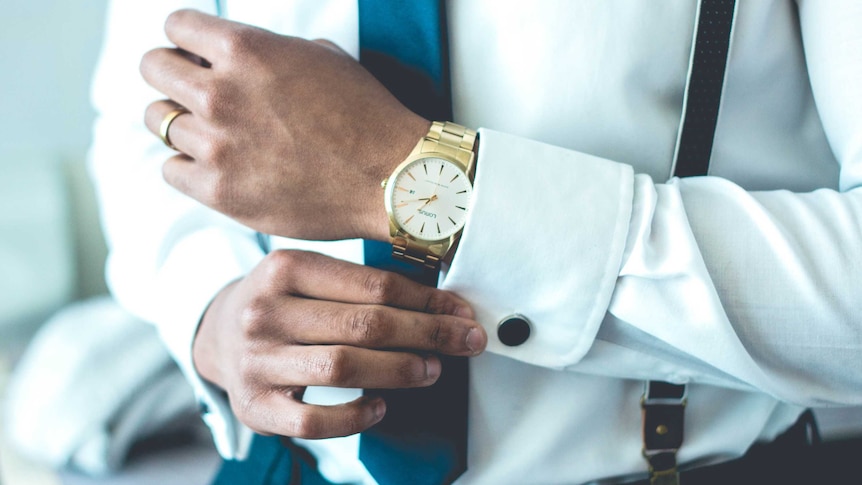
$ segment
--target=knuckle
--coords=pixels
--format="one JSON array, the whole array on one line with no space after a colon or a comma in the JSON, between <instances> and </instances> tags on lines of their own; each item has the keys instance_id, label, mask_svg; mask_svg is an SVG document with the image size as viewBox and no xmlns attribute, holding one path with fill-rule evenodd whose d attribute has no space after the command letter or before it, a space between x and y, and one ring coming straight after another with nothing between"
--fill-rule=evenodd
<instances>
[{"instance_id":1,"label":"knuckle","mask_svg":"<svg viewBox=\"0 0 862 485\"><path fill-rule=\"evenodd\" d=\"M197 93L196 101L198 114L209 120L217 120L222 118L226 110L225 102L229 97L230 88L225 81L218 79L212 79L205 86L198 84L197 80L188 79L180 81L188 84L185 88L186 92Z\"/></svg>"},{"instance_id":2,"label":"knuckle","mask_svg":"<svg viewBox=\"0 0 862 485\"><path fill-rule=\"evenodd\" d=\"M313 39L313 42L327 48L336 53L340 55L348 55L342 48L333 42L327 39L323 38Z\"/></svg>"},{"instance_id":3,"label":"knuckle","mask_svg":"<svg viewBox=\"0 0 862 485\"><path fill-rule=\"evenodd\" d=\"M244 354L239 360L237 364L237 373L242 384L251 385L257 383L261 374L257 360L248 354Z\"/></svg>"},{"instance_id":4,"label":"knuckle","mask_svg":"<svg viewBox=\"0 0 862 485\"><path fill-rule=\"evenodd\" d=\"M447 313L450 309L452 305L450 300L444 292L434 290L429 291L425 302L424 309L425 312L435 314Z\"/></svg>"},{"instance_id":5,"label":"knuckle","mask_svg":"<svg viewBox=\"0 0 862 485\"><path fill-rule=\"evenodd\" d=\"M449 327L443 321L436 320L433 324L428 335L428 342L430 347L437 350L441 350L445 347L447 343L452 337L452 333Z\"/></svg>"},{"instance_id":6,"label":"knuckle","mask_svg":"<svg viewBox=\"0 0 862 485\"><path fill-rule=\"evenodd\" d=\"M258 31L250 26L242 25L236 25L223 38L223 50L229 59L236 60L247 58L249 54L254 52L254 48L258 41Z\"/></svg>"},{"instance_id":7,"label":"knuckle","mask_svg":"<svg viewBox=\"0 0 862 485\"><path fill-rule=\"evenodd\" d=\"M342 348L337 348L330 350L329 357L323 367L327 370L330 382L337 384L342 384L347 382L353 377L353 370L347 354Z\"/></svg>"},{"instance_id":8,"label":"knuckle","mask_svg":"<svg viewBox=\"0 0 862 485\"><path fill-rule=\"evenodd\" d=\"M200 162L210 165L217 168L223 165L222 161L226 158L227 144L219 138L214 136L209 136L201 139L196 152L196 156Z\"/></svg>"},{"instance_id":9,"label":"knuckle","mask_svg":"<svg viewBox=\"0 0 862 485\"><path fill-rule=\"evenodd\" d=\"M297 250L281 250L271 251L264 260L263 267L263 276L265 283L267 289L271 291L286 292L291 293L299 291L297 285L306 273L306 270L313 261L315 253Z\"/></svg>"},{"instance_id":10,"label":"knuckle","mask_svg":"<svg viewBox=\"0 0 862 485\"><path fill-rule=\"evenodd\" d=\"M349 329L350 333L357 342L373 345L381 343L385 333L386 312L382 309L373 307L364 308L352 313L349 324Z\"/></svg>"},{"instance_id":11,"label":"knuckle","mask_svg":"<svg viewBox=\"0 0 862 485\"><path fill-rule=\"evenodd\" d=\"M285 275L290 275L298 269L298 264L299 257L295 251L287 250L277 250L269 253L265 258L262 266L263 272L263 279L268 289L272 290L282 281Z\"/></svg>"},{"instance_id":12,"label":"knuckle","mask_svg":"<svg viewBox=\"0 0 862 485\"><path fill-rule=\"evenodd\" d=\"M397 294L398 284L396 275L392 273L383 271L374 271L369 273L363 282L363 287L371 302L381 304L391 303L395 298Z\"/></svg>"},{"instance_id":13,"label":"knuckle","mask_svg":"<svg viewBox=\"0 0 862 485\"><path fill-rule=\"evenodd\" d=\"M257 431L267 431L257 424L260 407L260 393L247 389L244 390L231 396L230 403L234 413L240 421Z\"/></svg>"},{"instance_id":14,"label":"knuckle","mask_svg":"<svg viewBox=\"0 0 862 485\"><path fill-rule=\"evenodd\" d=\"M307 411L300 411L287 418L286 427L290 436L303 439L313 439L322 436L322 425L318 419L311 413Z\"/></svg>"},{"instance_id":15,"label":"knuckle","mask_svg":"<svg viewBox=\"0 0 862 485\"><path fill-rule=\"evenodd\" d=\"M320 381L336 385L345 383L352 377L353 373L348 356L343 347L336 346L326 350L309 358L306 364L309 372L317 376Z\"/></svg>"},{"instance_id":16,"label":"knuckle","mask_svg":"<svg viewBox=\"0 0 862 485\"><path fill-rule=\"evenodd\" d=\"M150 73L152 68L156 61L156 59L159 55L160 48L156 48L148 51L142 56L139 65L139 69L140 73L146 77Z\"/></svg>"},{"instance_id":17,"label":"knuckle","mask_svg":"<svg viewBox=\"0 0 862 485\"><path fill-rule=\"evenodd\" d=\"M240 215L238 212L240 196L238 189L232 177L220 170L215 170L210 175L203 188L204 199L210 206L218 211L235 218Z\"/></svg>"},{"instance_id":18,"label":"knuckle","mask_svg":"<svg viewBox=\"0 0 862 485\"><path fill-rule=\"evenodd\" d=\"M165 30L170 31L174 30L179 25L183 24L192 12L190 9L180 9L175 11L168 15L165 21Z\"/></svg>"},{"instance_id":19,"label":"knuckle","mask_svg":"<svg viewBox=\"0 0 862 485\"><path fill-rule=\"evenodd\" d=\"M290 271L295 269L302 264L304 254L300 251L290 250L276 250L268 254L266 259L269 266L273 271L281 272L282 271Z\"/></svg>"},{"instance_id":20,"label":"knuckle","mask_svg":"<svg viewBox=\"0 0 862 485\"><path fill-rule=\"evenodd\" d=\"M269 298L262 296L256 296L249 301L241 311L239 321L240 327L244 336L251 338L259 336L266 331L274 310L270 302Z\"/></svg>"}]
</instances>

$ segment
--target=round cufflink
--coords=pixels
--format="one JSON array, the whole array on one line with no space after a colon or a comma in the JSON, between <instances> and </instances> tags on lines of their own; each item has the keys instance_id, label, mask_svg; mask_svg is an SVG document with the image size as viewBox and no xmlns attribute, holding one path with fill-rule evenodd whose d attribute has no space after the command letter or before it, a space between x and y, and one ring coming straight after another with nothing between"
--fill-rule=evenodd
<instances>
[{"instance_id":1,"label":"round cufflink","mask_svg":"<svg viewBox=\"0 0 862 485\"><path fill-rule=\"evenodd\" d=\"M498 325L497 330L497 335L500 342L507 346L518 346L527 341L531 333L531 326L529 320L522 315L516 314L505 317Z\"/></svg>"}]
</instances>

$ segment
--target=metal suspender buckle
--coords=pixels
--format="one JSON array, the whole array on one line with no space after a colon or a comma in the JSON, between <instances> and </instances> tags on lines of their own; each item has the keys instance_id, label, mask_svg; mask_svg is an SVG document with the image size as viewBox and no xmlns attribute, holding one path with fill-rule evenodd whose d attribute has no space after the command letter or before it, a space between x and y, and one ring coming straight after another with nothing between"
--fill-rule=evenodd
<instances>
[{"instance_id":1,"label":"metal suspender buckle","mask_svg":"<svg viewBox=\"0 0 862 485\"><path fill-rule=\"evenodd\" d=\"M679 485L679 474L677 468L676 455L683 442L684 424L684 411L687 401L687 389L685 385L678 385L655 381L647 381L641 401L643 424L643 455L649 464L650 480L651 485Z\"/></svg>"}]
</instances>

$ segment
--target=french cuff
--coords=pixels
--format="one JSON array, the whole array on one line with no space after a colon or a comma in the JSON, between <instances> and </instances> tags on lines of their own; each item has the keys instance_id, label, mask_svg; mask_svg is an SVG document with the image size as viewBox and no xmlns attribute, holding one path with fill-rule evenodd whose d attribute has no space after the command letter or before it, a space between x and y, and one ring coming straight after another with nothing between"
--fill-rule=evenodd
<instances>
[{"instance_id":1,"label":"french cuff","mask_svg":"<svg viewBox=\"0 0 862 485\"><path fill-rule=\"evenodd\" d=\"M224 392L206 381L196 371L192 358L192 347L200 319L214 296L229 283L247 274L260 260L263 253L256 240L245 235L233 234L217 227L198 231L185 237L176 243L160 268L158 278L160 295L155 301L164 302L157 315L161 336L193 390L198 400L203 420L210 428L217 450L222 457L230 459L244 459L247 454L251 439L251 432L235 418Z\"/></svg>"},{"instance_id":2,"label":"french cuff","mask_svg":"<svg viewBox=\"0 0 862 485\"><path fill-rule=\"evenodd\" d=\"M633 172L630 166L550 145L481 128L481 141L471 211L454 258L440 287L455 292L470 301L489 338L487 350L535 365L553 368L562 368L577 363L591 347L608 306L617 279L630 222L633 194ZM515 323L506 336L503 328ZM513 329L517 338L510 338Z\"/></svg>"}]
</instances>

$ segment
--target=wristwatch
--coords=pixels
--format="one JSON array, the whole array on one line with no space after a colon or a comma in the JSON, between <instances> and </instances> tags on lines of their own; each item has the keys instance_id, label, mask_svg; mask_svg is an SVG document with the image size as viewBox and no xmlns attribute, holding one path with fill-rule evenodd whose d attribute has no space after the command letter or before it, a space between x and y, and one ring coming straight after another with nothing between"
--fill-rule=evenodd
<instances>
[{"instance_id":1,"label":"wristwatch","mask_svg":"<svg viewBox=\"0 0 862 485\"><path fill-rule=\"evenodd\" d=\"M435 270L460 236L466 222L472 195L472 177L475 158L474 148L477 132L451 122L433 122L429 132L417 144L410 154L382 184L385 190L384 203L389 218L393 257Z\"/></svg>"}]
</instances>

